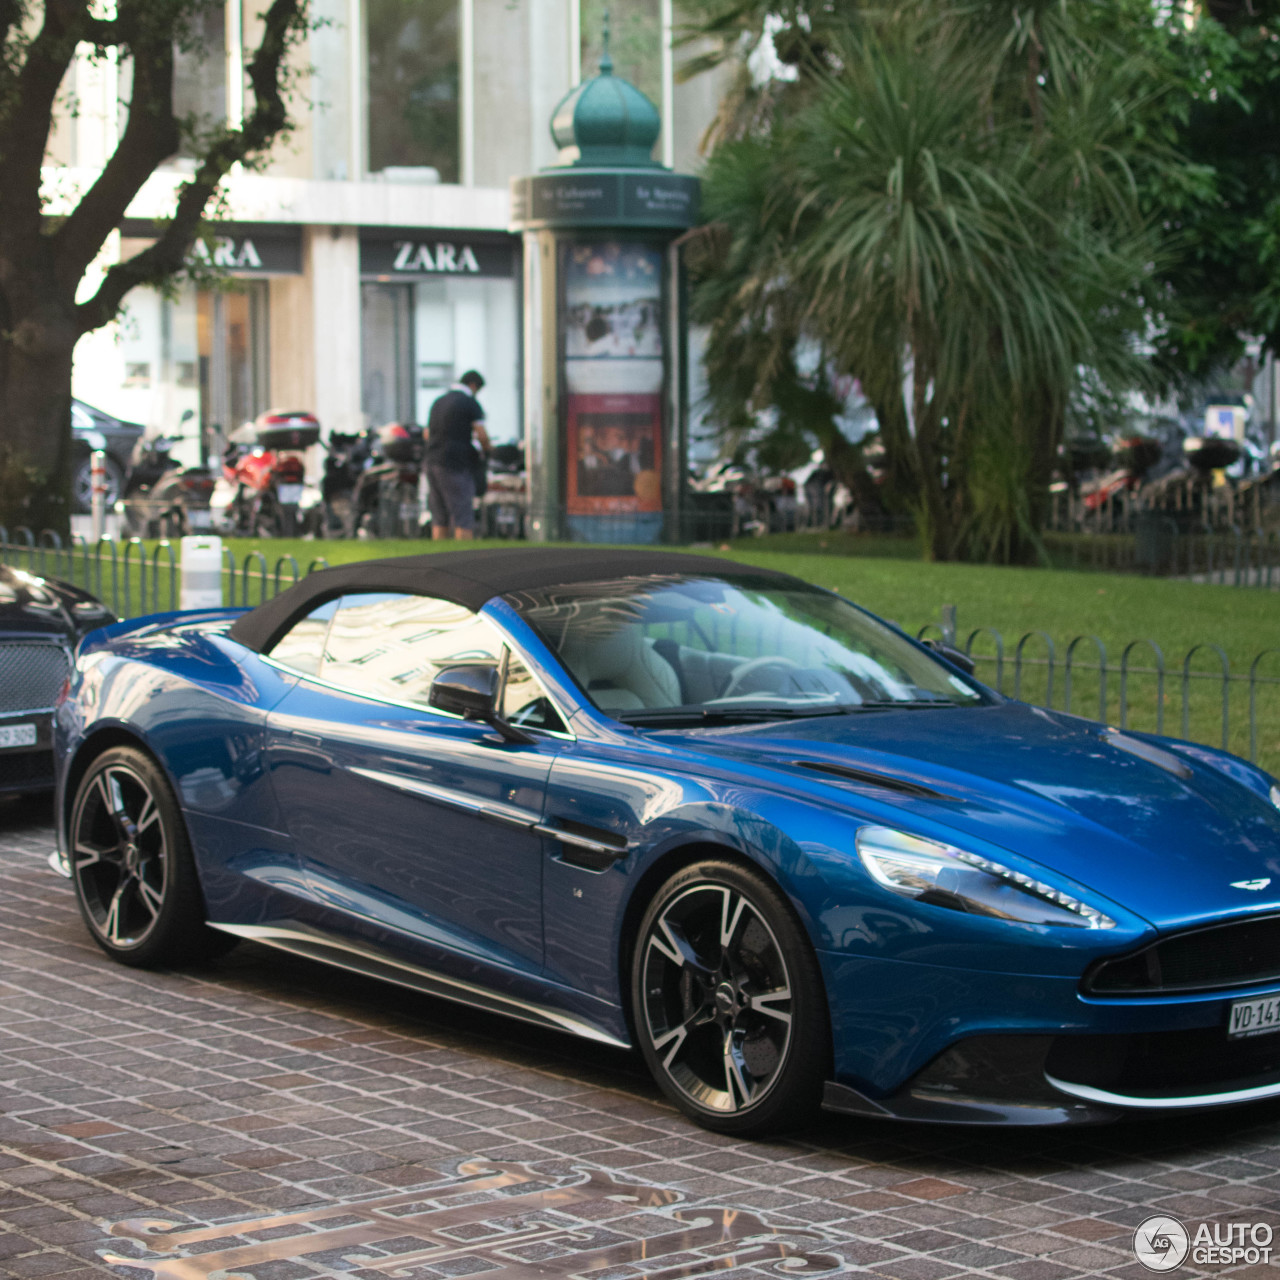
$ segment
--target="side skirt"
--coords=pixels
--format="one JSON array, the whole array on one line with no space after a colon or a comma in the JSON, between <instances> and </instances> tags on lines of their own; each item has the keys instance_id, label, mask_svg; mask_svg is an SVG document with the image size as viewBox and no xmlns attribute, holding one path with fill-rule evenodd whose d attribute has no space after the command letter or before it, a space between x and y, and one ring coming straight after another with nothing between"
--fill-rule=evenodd
<instances>
[{"instance_id":1,"label":"side skirt","mask_svg":"<svg viewBox=\"0 0 1280 1280\"><path fill-rule=\"evenodd\" d=\"M623 1049L631 1048L629 1043L571 1014L504 994L404 962L345 939L337 939L318 930L292 924L254 925L225 924L209 921L209 927L329 965L437 997Z\"/></svg>"}]
</instances>

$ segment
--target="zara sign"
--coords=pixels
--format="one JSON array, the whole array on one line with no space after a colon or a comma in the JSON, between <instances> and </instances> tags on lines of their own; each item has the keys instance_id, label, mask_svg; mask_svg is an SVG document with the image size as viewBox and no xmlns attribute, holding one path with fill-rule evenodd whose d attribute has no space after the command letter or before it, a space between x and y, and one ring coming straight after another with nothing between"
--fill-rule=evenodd
<instances>
[{"instance_id":1,"label":"zara sign","mask_svg":"<svg viewBox=\"0 0 1280 1280\"><path fill-rule=\"evenodd\" d=\"M262 271L264 263L253 238L249 236L237 238L230 236L221 236L209 241L198 239L193 243L190 258L204 265L242 271Z\"/></svg>"},{"instance_id":2,"label":"zara sign","mask_svg":"<svg viewBox=\"0 0 1280 1280\"><path fill-rule=\"evenodd\" d=\"M302 227L292 224L225 223L212 226L194 242L187 261L205 271L219 272L242 277L302 274ZM121 224L123 237L151 242L163 231L164 223L130 219Z\"/></svg>"},{"instance_id":3,"label":"zara sign","mask_svg":"<svg viewBox=\"0 0 1280 1280\"><path fill-rule=\"evenodd\" d=\"M480 274L480 269L478 261L471 246L465 244L460 247L452 243L437 242L434 247L436 253L433 259L431 243L406 240L395 242L396 252L393 268L395 272L464 273Z\"/></svg>"},{"instance_id":4,"label":"zara sign","mask_svg":"<svg viewBox=\"0 0 1280 1280\"><path fill-rule=\"evenodd\" d=\"M360 240L360 269L362 278L379 280L416 279L444 276L509 278L515 274L515 259L518 241L509 235L427 229L378 229L362 229Z\"/></svg>"}]
</instances>

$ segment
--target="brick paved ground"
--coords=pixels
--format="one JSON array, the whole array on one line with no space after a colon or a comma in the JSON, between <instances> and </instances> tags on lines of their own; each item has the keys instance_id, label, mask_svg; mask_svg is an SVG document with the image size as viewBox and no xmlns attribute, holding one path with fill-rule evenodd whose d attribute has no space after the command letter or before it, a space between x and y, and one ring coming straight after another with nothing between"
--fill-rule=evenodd
<instances>
[{"instance_id":1,"label":"brick paved ground","mask_svg":"<svg viewBox=\"0 0 1280 1280\"><path fill-rule=\"evenodd\" d=\"M247 945L216 965L190 972L137 972L109 963L82 932L69 887L44 866L52 841L46 806L0 805L0 1274L18 1277L115 1275L141 1280L143 1271L104 1264L105 1226L135 1216L207 1223L402 1191L448 1176L470 1158L523 1162L554 1175L589 1166L677 1190L688 1202L745 1209L778 1226L814 1226L851 1272L914 1280L974 1275L1040 1280L1087 1275L1145 1276L1128 1249L1133 1227L1156 1210L1188 1220L1267 1221L1280 1233L1280 1109L1268 1109L1064 1134L911 1128L828 1117L817 1131L788 1142L746 1143L712 1136L687 1123L662 1101L632 1056L457 1008ZM258 1280L297 1280L318 1274L368 1275L338 1251L325 1264L278 1261L246 1271ZM625 1236L654 1230L639 1214L617 1225ZM721 1276L786 1274L740 1267ZM1253 1267L1233 1274L1277 1275L1276 1268Z\"/></svg>"}]
</instances>

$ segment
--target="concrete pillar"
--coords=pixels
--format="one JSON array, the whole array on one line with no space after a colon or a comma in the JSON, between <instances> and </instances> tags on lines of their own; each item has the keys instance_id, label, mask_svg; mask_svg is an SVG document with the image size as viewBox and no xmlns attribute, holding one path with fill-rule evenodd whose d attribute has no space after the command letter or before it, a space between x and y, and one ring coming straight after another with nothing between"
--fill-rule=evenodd
<instances>
[{"instance_id":1,"label":"concrete pillar","mask_svg":"<svg viewBox=\"0 0 1280 1280\"><path fill-rule=\"evenodd\" d=\"M361 406L361 312L358 233L356 227L319 227L306 228L304 249L306 274L311 286L311 323L315 398L313 407L327 431L355 432L364 428Z\"/></svg>"},{"instance_id":2,"label":"concrete pillar","mask_svg":"<svg viewBox=\"0 0 1280 1280\"><path fill-rule=\"evenodd\" d=\"M313 335L313 284L310 275L273 277L269 287L270 353L269 387L272 406L315 411L321 419L322 427L327 430L330 426L317 401L315 374L315 345Z\"/></svg>"}]
</instances>

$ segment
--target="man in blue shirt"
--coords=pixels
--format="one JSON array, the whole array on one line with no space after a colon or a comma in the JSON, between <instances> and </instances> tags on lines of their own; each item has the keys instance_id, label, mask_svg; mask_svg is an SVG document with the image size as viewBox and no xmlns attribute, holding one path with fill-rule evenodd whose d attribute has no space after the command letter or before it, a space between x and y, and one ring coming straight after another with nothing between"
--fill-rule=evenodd
<instances>
[{"instance_id":1,"label":"man in blue shirt","mask_svg":"<svg viewBox=\"0 0 1280 1280\"><path fill-rule=\"evenodd\" d=\"M476 496L476 471L490 447L483 411L476 398L485 381L476 370L468 370L458 382L432 403L427 424L428 436L425 453L433 541L453 537L460 540L472 539L474 530L474 500ZM472 443L473 437L481 452L478 456Z\"/></svg>"}]
</instances>

